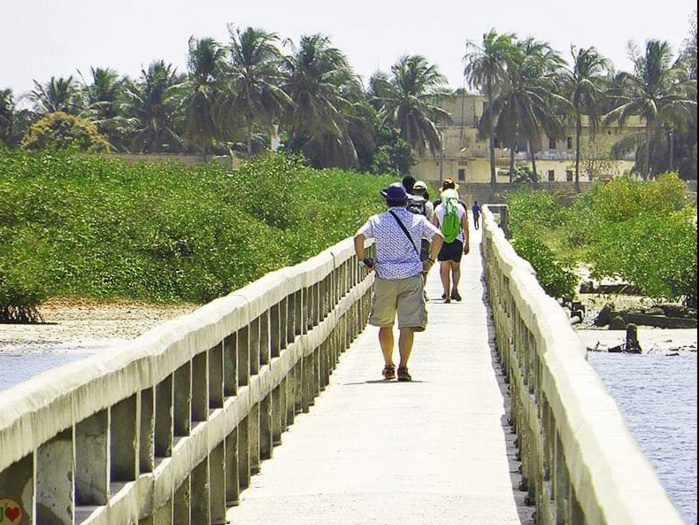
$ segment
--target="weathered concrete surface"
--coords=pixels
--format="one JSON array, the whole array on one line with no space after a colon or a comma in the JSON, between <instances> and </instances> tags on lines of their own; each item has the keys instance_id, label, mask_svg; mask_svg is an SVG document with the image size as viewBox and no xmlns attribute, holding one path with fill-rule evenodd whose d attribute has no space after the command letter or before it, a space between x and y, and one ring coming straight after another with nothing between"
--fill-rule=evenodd
<instances>
[{"instance_id":1,"label":"weathered concrete surface","mask_svg":"<svg viewBox=\"0 0 699 525\"><path fill-rule=\"evenodd\" d=\"M229 511L228 520L238 525L416 524L445 525L511 525L523 523L512 487L518 480L511 446L513 438L505 424L505 401L494 365L488 312L483 300L482 265L479 250L475 249L465 262L466 272L461 290L466 300L462 305L442 305L438 273L435 269L429 281L431 328L417 340L411 368L415 380L413 384L386 383L381 380L382 361L374 329L368 328L343 358L327 392L321 396L309 415L300 416L271 461L264 464L260 475L253 478L251 488L242 495L241 506Z\"/></svg>"}]
</instances>

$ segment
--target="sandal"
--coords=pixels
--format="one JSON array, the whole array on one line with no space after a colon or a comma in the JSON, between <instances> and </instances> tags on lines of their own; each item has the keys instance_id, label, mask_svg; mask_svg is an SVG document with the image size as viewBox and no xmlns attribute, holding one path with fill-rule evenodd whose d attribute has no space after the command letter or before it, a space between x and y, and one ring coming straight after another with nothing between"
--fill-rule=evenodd
<instances>
[{"instance_id":1,"label":"sandal","mask_svg":"<svg viewBox=\"0 0 699 525\"><path fill-rule=\"evenodd\" d=\"M383 371L383 375L384 379L388 381L392 380L396 378L396 367L393 365L386 365Z\"/></svg>"},{"instance_id":2,"label":"sandal","mask_svg":"<svg viewBox=\"0 0 699 525\"><path fill-rule=\"evenodd\" d=\"M402 367L398 369L398 381L401 382L412 382L412 377L406 367Z\"/></svg>"}]
</instances>

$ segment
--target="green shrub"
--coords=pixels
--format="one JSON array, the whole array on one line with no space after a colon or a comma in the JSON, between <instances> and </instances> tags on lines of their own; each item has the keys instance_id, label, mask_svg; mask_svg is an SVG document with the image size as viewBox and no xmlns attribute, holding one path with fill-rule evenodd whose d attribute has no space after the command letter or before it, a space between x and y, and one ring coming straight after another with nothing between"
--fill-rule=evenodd
<instances>
[{"instance_id":1,"label":"green shrub","mask_svg":"<svg viewBox=\"0 0 699 525\"><path fill-rule=\"evenodd\" d=\"M530 262L537 273L538 280L547 293L553 297L561 299L571 299L575 297L578 280L569 265L558 262L552 250L542 241L536 238L527 236L520 236L514 242L514 246L519 255Z\"/></svg>"},{"instance_id":2,"label":"green shrub","mask_svg":"<svg viewBox=\"0 0 699 525\"><path fill-rule=\"evenodd\" d=\"M517 231L532 233L542 228L551 229L560 227L564 224L565 216L564 208L558 196L553 195L546 191L532 191L525 188L509 195L506 200L510 208L510 215L513 232L516 236Z\"/></svg>"},{"instance_id":3,"label":"green shrub","mask_svg":"<svg viewBox=\"0 0 699 525\"><path fill-rule=\"evenodd\" d=\"M675 300L682 299L690 306L697 307L697 231L694 212L690 207L685 210L660 217L642 215L621 223L608 224L598 234L593 253L595 275L599 277L618 277L640 287L647 296L657 299Z\"/></svg>"},{"instance_id":4,"label":"green shrub","mask_svg":"<svg viewBox=\"0 0 699 525\"><path fill-rule=\"evenodd\" d=\"M48 297L80 296L101 299L123 298L165 302L187 301L201 303L226 294L282 266L297 264L354 233L367 217L384 207L377 191L389 183L388 179L336 170L315 171L297 158L277 155L255 159L234 172L215 162L190 168L177 164L127 164L94 156L63 153L34 153L0 151L0 274L4 275L0 290L0 304L36 304Z\"/></svg>"}]
</instances>

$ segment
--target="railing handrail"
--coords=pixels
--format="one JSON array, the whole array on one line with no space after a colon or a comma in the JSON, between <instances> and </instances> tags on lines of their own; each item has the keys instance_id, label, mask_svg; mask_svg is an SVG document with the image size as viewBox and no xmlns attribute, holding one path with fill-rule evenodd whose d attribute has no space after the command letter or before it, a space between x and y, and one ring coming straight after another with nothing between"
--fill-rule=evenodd
<instances>
[{"instance_id":1,"label":"railing handrail","mask_svg":"<svg viewBox=\"0 0 699 525\"><path fill-rule=\"evenodd\" d=\"M536 420L538 426L529 438L522 435L523 428L517 428L524 456L529 453L537 458L524 458L530 469L543 469L542 480L537 484L535 497L542 525L547 525L556 511L569 513L553 523L601 525L683 525L682 519L663 488L655 471L634 440L617 405L586 358L587 350L560 305L542 289L530 264L518 255L497 224L489 206L484 206L484 249L497 329L499 349L509 376L511 385L525 400L513 400L513 404L520 405L519 426L524 427ZM575 502L570 509L569 495L561 495L556 483L566 478L565 473L556 472L556 455L560 444ZM533 336L533 347L520 341ZM585 519L575 518L577 504ZM521 335L524 328L516 326L520 320L530 335Z\"/></svg>"},{"instance_id":2,"label":"railing handrail","mask_svg":"<svg viewBox=\"0 0 699 525\"><path fill-rule=\"evenodd\" d=\"M352 239L347 239L305 262L293 267L284 268L271 273L243 288L203 306L191 314L166 322L118 348L51 370L0 393L0 472L27 455L71 425L121 401L144 389L153 387L199 353L205 352L236 331L246 326L259 315L290 295L321 282L336 269L354 256ZM70 421L65 419L63 409L57 417L52 408L73 398ZM90 389L96 387L95 382L100 384L100 396L90 395ZM77 402L73 399L82 389L87 391ZM129 373L131 368L137 369L135 373ZM131 381L123 381L127 375Z\"/></svg>"}]
</instances>

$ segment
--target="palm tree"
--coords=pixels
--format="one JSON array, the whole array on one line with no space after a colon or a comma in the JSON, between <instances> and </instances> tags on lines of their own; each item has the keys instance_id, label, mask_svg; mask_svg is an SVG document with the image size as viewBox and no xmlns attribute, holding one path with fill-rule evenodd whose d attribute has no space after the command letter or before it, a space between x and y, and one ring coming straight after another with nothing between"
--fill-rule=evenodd
<instances>
[{"instance_id":1,"label":"palm tree","mask_svg":"<svg viewBox=\"0 0 699 525\"><path fill-rule=\"evenodd\" d=\"M328 37L317 34L301 37L298 47L288 40L292 53L284 58L282 67L286 74L284 89L294 103L287 113L285 124L290 133L289 146L293 149L301 151L318 167L333 166L355 168L359 166L358 149L363 142L366 148L371 149L371 127L361 118L368 110L363 87L351 68L345 55L332 45Z\"/></svg>"},{"instance_id":2,"label":"palm tree","mask_svg":"<svg viewBox=\"0 0 699 525\"><path fill-rule=\"evenodd\" d=\"M576 190L580 192L581 144L583 129L583 115L588 117L591 133L594 137L599 127L601 103L604 96L604 83L611 68L610 62L599 53L594 47L579 49L572 47L571 52L573 60L572 67L562 70L565 91L575 120L576 134L576 147L575 178Z\"/></svg>"},{"instance_id":3,"label":"palm tree","mask_svg":"<svg viewBox=\"0 0 699 525\"><path fill-rule=\"evenodd\" d=\"M486 96L491 106L502 83L506 81L507 69L515 53L515 34L499 34L493 29L485 34L481 45L469 43L467 53L464 58L465 64L464 74L470 87L481 90ZM495 188L497 184L495 150L495 137L494 120L485 123L488 131L489 139L491 178L491 185ZM491 111L490 119L494 118Z\"/></svg>"},{"instance_id":4,"label":"palm tree","mask_svg":"<svg viewBox=\"0 0 699 525\"><path fill-rule=\"evenodd\" d=\"M190 142L195 145L205 154L209 153L221 135L215 113L223 82L222 76L225 65L226 50L211 38L196 39L192 37L189 42L189 53L188 60L189 76L186 83L187 101L185 133Z\"/></svg>"},{"instance_id":5,"label":"palm tree","mask_svg":"<svg viewBox=\"0 0 699 525\"><path fill-rule=\"evenodd\" d=\"M281 86L283 78L280 70L282 55L277 45L279 39L277 35L260 29L249 28L242 32L231 27L230 62L226 67L226 88L218 106L218 113L223 124L233 137L241 133L245 140L249 157L253 155L253 138L259 130L270 135L274 125L280 121L284 112L292 102Z\"/></svg>"},{"instance_id":6,"label":"palm tree","mask_svg":"<svg viewBox=\"0 0 699 525\"><path fill-rule=\"evenodd\" d=\"M605 119L606 123L616 122L622 127L631 116L640 116L645 122L644 137L629 137L614 148L618 151L632 143L638 146L638 159L637 166L645 179L653 175L652 156L654 141L659 139L663 125L673 129L685 129L697 110L696 93L697 85L696 80L690 80L686 67L681 61L674 62L670 44L663 41L649 40L643 53L635 46L631 46L630 53L634 66L634 73L621 72L616 80L616 88L612 94L617 106Z\"/></svg>"},{"instance_id":7,"label":"palm tree","mask_svg":"<svg viewBox=\"0 0 699 525\"><path fill-rule=\"evenodd\" d=\"M446 77L440 73L436 65L431 65L423 56L402 56L392 68L392 74L387 84L381 77L374 76L372 90L376 90L375 96L380 98L381 108L380 112L385 122L395 127L403 138L420 155L424 154L427 146L433 155L440 151L442 141L435 123L437 119L449 120L449 114L434 104L434 101L449 95Z\"/></svg>"},{"instance_id":8,"label":"palm tree","mask_svg":"<svg viewBox=\"0 0 699 525\"><path fill-rule=\"evenodd\" d=\"M87 107L80 114L94 123L100 132L108 138L111 145L117 150L123 150L126 146L126 137L134 122L122 114L122 107L125 101L125 82L118 73L110 68L96 68L92 67L89 84L83 77L83 91L85 95Z\"/></svg>"},{"instance_id":9,"label":"palm tree","mask_svg":"<svg viewBox=\"0 0 699 525\"><path fill-rule=\"evenodd\" d=\"M177 74L175 68L161 60L153 62L147 69L142 70L141 77L137 83L130 83L126 91L130 106L131 115L137 123L133 143L137 150L143 152L158 152L178 150L184 145L176 123L179 116L180 106L181 79Z\"/></svg>"},{"instance_id":10,"label":"palm tree","mask_svg":"<svg viewBox=\"0 0 699 525\"><path fill-rule=\"evenodd\" d=\"M79 87L71 75L69 78L53 77L43 85L34 79L34 89L26 96L34 105L35 111L39 114L43 116L60 111L74 115L78 114L83 105L81 100Z\"/></svg>"},{"instance_id":11,"label":"palm tree","mask_svg":"<svg viewBox=\"0 0 699 525\"><path fill-rule=\"evenodd\" d=\"M0 141L9 144L12 135L15 116L15 106L13 93L11 89L6 89L4 90L0 90Z\"/></svg>"},{"instance_id":12,"label":"palm tree","mask_svg":"<svg viewBox=\"0 0 699 525\"><path fill-rule=\"evenodd\" d=\"M514 174L514 142L522 137L527 141L530 153L534 178L538 180L536 152L539 147L543 136L558 137L563 133L563 125L559 117L558 110L560 106L566 104L566 100L558 95L556 81L563 63L561 57L547 44L532 39L528 39L517 43L514 51L510 56L506 77L500 89L500 93L485 111L479 128L482 134L493 133L507 143L512 144L510 175Z\"/></svg>"}]
</instances>

